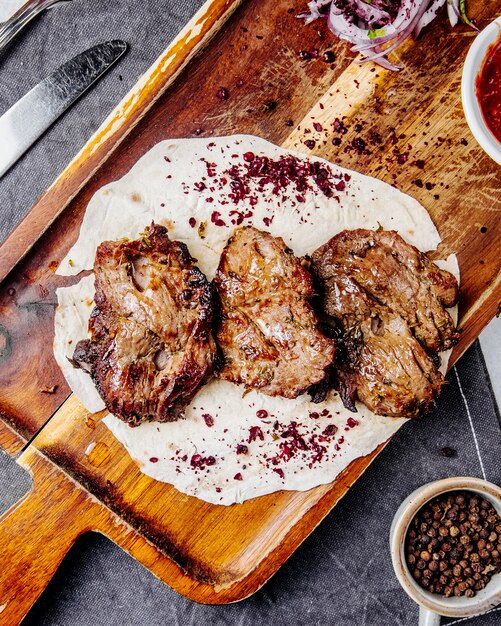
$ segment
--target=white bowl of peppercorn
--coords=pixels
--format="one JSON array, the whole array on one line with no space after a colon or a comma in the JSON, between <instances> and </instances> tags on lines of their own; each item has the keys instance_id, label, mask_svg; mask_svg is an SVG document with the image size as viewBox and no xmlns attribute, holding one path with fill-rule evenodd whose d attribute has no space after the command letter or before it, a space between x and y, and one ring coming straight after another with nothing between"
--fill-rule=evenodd
<instances>
[{"instance_id":1,"label":"white bowl of peppercorn","mask_svg":"<svg viewBox=\"0 0 501 626\"><path fill-rule=\"evenodd\" d=\"M489 610L501 603L501 503L501 488L484 480L466 477L454 477L427 484L415 491L402 502L394 518L390 533L390 546L393 565L397 578L406 592L420 607L420 626L432 626L440 624L440 616L465 617L476 615Z\"/></svg>"}]
</instances>

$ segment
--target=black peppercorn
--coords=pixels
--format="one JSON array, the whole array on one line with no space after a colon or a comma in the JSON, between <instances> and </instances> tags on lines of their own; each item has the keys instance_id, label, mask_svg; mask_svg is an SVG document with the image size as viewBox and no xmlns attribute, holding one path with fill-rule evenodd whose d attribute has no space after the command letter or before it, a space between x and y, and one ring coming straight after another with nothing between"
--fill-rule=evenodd
<instances>
[{"instance_id":1,"label":"black peppercorn","mask_svg":"<svg viewBox=\"0 0 501 626\"><path fill-rule=\"evenodd\" d=\"M455 596L472 597L488 583L493 575L501 570L501 520L489 501L469 492L452 492L433 499L420 510L411 523L406 540L406 560L417 583L431 593L440 593L446 597Z\"/></svg>"}]
</instances>

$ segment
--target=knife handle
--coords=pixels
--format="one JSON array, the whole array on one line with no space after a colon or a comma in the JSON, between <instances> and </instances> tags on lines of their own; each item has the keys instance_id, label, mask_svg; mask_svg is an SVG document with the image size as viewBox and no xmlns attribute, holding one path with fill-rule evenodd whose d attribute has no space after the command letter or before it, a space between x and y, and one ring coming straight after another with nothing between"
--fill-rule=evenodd
<instances>
[{"instance_id":1,"label":"knife handle","mask_svg":"<svg viewBox=\"0 0 501 626\"><path fill-rule=\"evenodd\" d=\"M0 50L6 47L9 42L35 17L43 11L61 0L30 0L22 6L6 21L0 24Z\"/></svg>"},{"instance_id":2,"label":"knife handle","mask_svg":"<svg viewBox=\"0 0 501 626\"><path fill-rule=\"evenodd\" d=\"M89 501L85 494L72 483L63 472L28 451L21 457L33 457L29 467L34 477L34 485L32 491L4 514L0 518L0 623L12 626L19 624L50 581L57 568L79 535L94 528L95 514L89 506Z\"/></svg>"}]
</instances>

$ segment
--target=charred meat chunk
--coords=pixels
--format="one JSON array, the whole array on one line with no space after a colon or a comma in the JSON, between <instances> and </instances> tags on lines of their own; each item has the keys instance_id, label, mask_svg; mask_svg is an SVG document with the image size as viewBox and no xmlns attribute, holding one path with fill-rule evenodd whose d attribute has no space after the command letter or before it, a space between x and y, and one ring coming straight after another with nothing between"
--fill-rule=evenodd
<instances>
[{"instance_id":1,"label":"charred meat chunk","mask_svg":"<svg viewBox=\"0 0 501 626\"><path fill-rule=\"evenodd\" d=\"M317 327L317 319L309 302L314 293L312 277L281 239L251 227L243 227L236 230L223 251L213 284L220 298L220 318L217 331L217 340L223 356L223 364L217 374L220 378L244 385L272 396L294 398L325 378L327 368L333 363L335 349L333 341L325 337Z\"/></svg>"},{"instance_id":2,"label":"charred meat chunk","mask_svg":"<svg viewBox=\"0 0 501 626\"><path fill-rule=\"evenodd\" d=\"M341 396L346 407L355 410L354 402L357 398L377 414L399 417L417 417L432 407L443 383L443 378L437 368L437 353L455 345L458 335L451 317L444 307L454 306L458 295L458 284L453 275L437 267L427 256L408 244L394 231L373 231L361 229L341 232L313 253L311 267L322 291L323 308L335 330L338 346L336 372Z\"/></svg>"},{"instance_id":3,"label":"charred meat chunk","mask_svg":"<svg viewBox=\"0 0 501 626\"><path fill-rule=\"evenodd\" d=\"M213 301L211 288L204 274L195 265L185 244L170 240L165 227L153 224L148 232L137 240L105 241L97 249L94 267L95 279L95 305L89 323L90 339L78 342L73 357L74 364L89 371L109 411L132 426L151 420L164 422L176 420L193 397L197 389L212 370L216 352L216 348L212 333Z\"/></svg>"}]
</instances>

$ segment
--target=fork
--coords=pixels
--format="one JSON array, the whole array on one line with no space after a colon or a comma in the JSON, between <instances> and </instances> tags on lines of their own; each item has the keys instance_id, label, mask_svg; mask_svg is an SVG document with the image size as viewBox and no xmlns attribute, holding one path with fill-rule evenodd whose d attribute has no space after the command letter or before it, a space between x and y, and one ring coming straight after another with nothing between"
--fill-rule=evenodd
<instances>
[{"instance_id":1,"label":"fork","mask_svg":"<svg viewBox=\"0 0 501 626\"><path fill-rule=\"evenodd\" d=\"M20 7L6 22L0 22L0 51L34 18L42 12L47 9L58 3L70 1L68 0L28 0L25 4Z\"/></svg>"}]
</instances>

